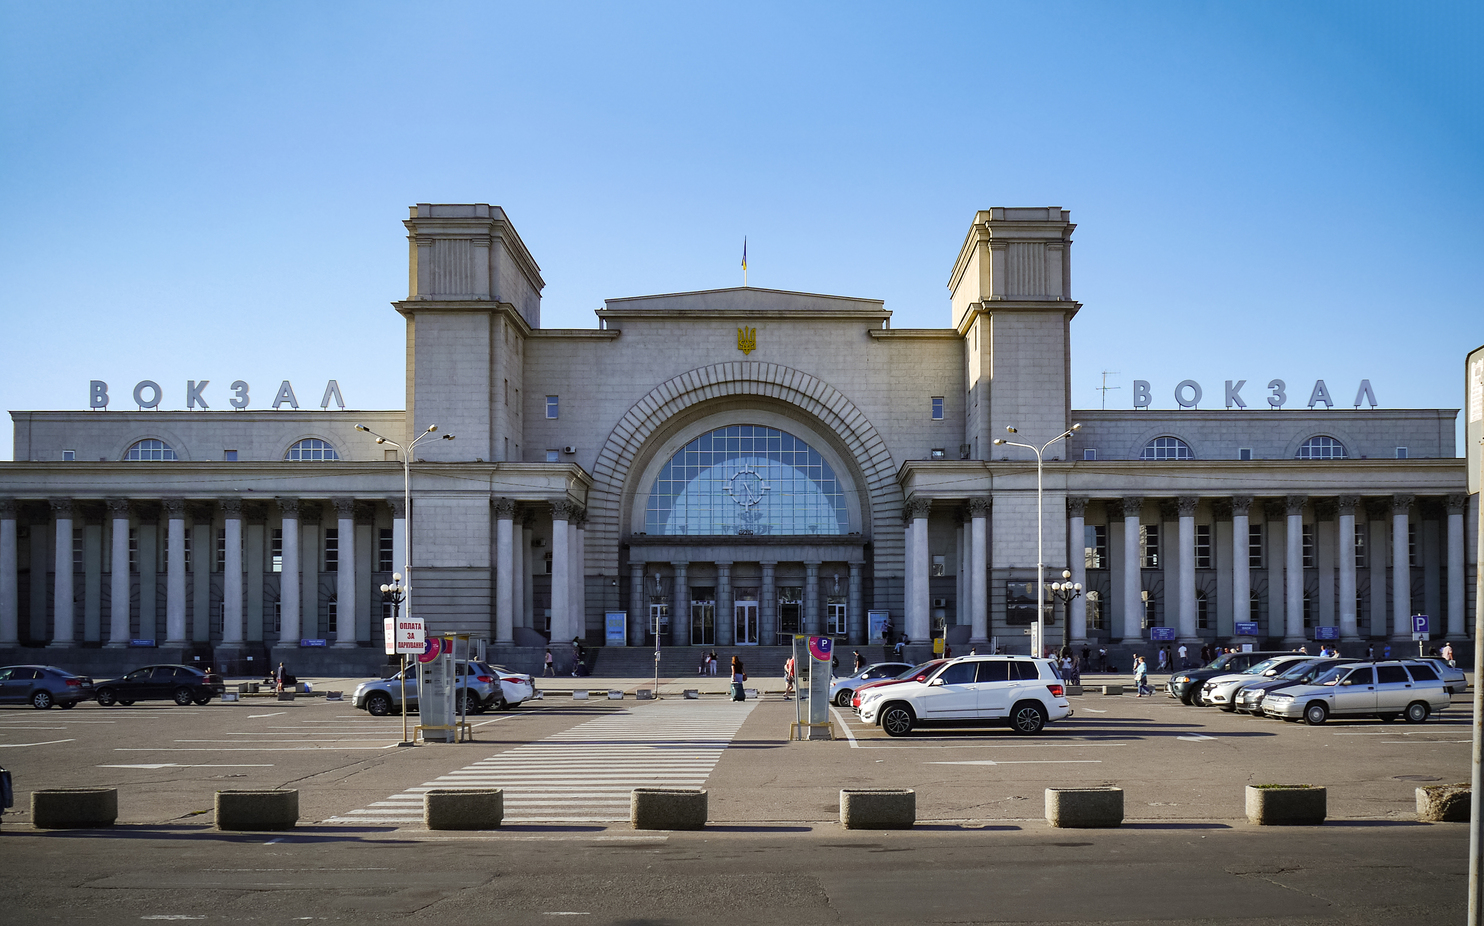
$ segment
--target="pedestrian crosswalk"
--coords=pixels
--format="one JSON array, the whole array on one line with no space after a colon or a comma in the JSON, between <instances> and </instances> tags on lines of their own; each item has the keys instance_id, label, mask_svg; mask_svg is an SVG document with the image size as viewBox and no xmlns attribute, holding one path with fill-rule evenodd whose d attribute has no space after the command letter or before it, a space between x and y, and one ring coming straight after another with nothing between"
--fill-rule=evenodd
<instances>
[{"instance_id":1,"label":"pedestrian crosswalk","mask_svg":"<svg viewBox=\"0 0 1484 926\"><path fill-rule=\"evenodd\" d=\"M325 822L405 824L421 823L424 792L436 788L503 788L506 823L611 823L629 820L630 790L639 787L701 788L756 703L674 701L615 712L578 725L566 731L506 751Z\"/></svg>"}]
</instances>

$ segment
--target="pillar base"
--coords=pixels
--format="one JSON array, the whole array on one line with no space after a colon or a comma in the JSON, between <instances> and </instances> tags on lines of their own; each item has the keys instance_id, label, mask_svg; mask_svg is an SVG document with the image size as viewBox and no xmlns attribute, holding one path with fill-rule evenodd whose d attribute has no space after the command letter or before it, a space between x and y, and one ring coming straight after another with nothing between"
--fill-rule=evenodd
<instances>
[{"instance_id":1,"label":"pillar base","mask_svg":"<svg viewBox=\"0 0 1484 926\"><path fill-rule=\"evenodd\" d=\"M53 640L47 644L47 648L52 649L60 649L75 648L79 645L74 641L70 640L62 641Z\"/></svg>"},{"instance_id":2,"label":"pillar base","mask_svg":"<svg viewBox=\"0 0 1484 926\"><path fill-rule=\"evenodd\" d=\"M115 642L111 641L103 645L105 649L124 649L128 647L128 642ZM5 645L0 642L0 646Z\"/></svg>"}]
</instances>

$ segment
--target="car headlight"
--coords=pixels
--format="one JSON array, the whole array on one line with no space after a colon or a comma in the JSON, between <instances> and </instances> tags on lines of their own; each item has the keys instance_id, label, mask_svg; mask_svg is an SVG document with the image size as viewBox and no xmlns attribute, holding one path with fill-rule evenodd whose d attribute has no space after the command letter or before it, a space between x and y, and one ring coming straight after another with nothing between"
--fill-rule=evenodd
<instances>
[{"instance_id":1,"label":"car headlight","mask_svg":"<svg viewBox=\"0 0 1484 926\"><path fill-rule=\"evenodd\" d=\"M1176 677L1172 680L1178 683L1186 683L1190 682L1190 678L1185 675L1181 675Z\"/></svg>"}]
</instances>

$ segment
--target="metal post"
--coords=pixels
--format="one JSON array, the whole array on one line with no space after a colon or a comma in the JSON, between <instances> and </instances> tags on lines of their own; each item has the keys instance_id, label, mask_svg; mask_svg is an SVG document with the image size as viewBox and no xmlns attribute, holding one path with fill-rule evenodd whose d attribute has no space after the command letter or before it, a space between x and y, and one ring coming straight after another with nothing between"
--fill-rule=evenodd
<instances>
[{"instance_id":1,"label":"metal post","mask_svg":"<svg viewBox=\"0 0 1484 926\"><path fill-rule=\"evenodd\" d=\"M1474 659L1474 687L1472 723L1471 799L1469 858L1469 878L1468 923L1472 926L1480 926L1484 910L1484 879L1481 874L1481 824L1484 820L1478 797L1484 784L1484 685L1479 673L1484 663L1484 584L1484 451L1480 452L1480 487L1477 522L1476 561L1476 603Z\"/></svg>"}]
</instances>

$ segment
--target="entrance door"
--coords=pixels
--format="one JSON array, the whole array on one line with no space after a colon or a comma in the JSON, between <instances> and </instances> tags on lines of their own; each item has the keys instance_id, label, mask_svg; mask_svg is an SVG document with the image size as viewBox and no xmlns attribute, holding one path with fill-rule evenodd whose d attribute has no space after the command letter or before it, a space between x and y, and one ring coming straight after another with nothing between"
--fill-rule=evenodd
<instances>
[{"instance_id":1,"label":"entrance door","mask_svg":"<svg viewBox=\"0 0 1484 926\"><path fill-rule=\"evenodd\" d=\"M758 602L754 600L739 600L734 603L734 613L735 641L737 645L755 645L759 644L758 633Z\"/></svg>"},{"instance_id":2,"label":"entrance door","mask_svg":"<svg viewBox=\"0 0 1484 926\"><path fill-rule=\"evenodd\" d=\"M779 623L778 632L780 645L792 644L792 637L802 632L802 587L780 587L778 591L778 613Z\"/></svg>"},{"instance_id":3,"label":"entrance door","mask_svg":"<svg viewBox=\"0 0 1484 926\"><path fill-rule=\"evenodd\" d=\"M706 598L693 598L691 604L691 634L690 641L692 645L715 645L715 625L716 619L715 602L711 595L711 588L697 590L705 594Z\"/></svg>"},{"instance_id":4,"label":"entrance door","mask_svg":"<svg viewBox=\"0 0 1484 926\"><path fill-rule=\"evenodd\" d=\"M656 633L660 642L668 642L670 634L668 603L660 602L650 604L649 621L647 631L650 643L656 642Z\"/></svg>"},{"instance_id":5,"label":"entrance door","mask_svg":"<svg viewBox=\"0 0 1484 926\"><path fill-rule=\"evenodd\" d=\"M848 632L847 625L847 602L831 596L827 604L827 612L826 633L832 636L846 636Z\"/></svg>"}]
</instances>

